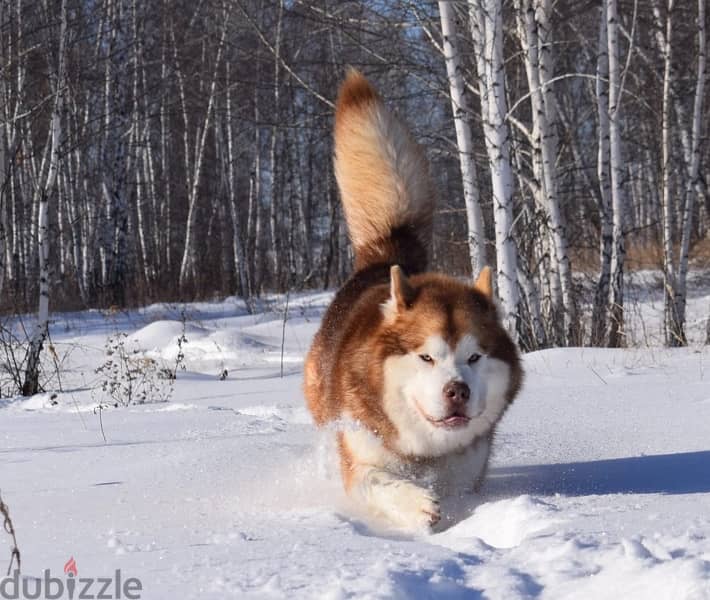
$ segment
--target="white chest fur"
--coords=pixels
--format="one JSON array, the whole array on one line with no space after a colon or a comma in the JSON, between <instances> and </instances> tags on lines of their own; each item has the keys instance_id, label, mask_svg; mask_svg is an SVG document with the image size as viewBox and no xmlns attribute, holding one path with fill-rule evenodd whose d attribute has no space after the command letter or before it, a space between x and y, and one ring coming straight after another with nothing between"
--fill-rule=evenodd
<instances>
[{"instance_id":1,"label":"white chest fur","mask_svg":"<svg viewBox=\"0 0 710 600\"><path fill-rule=\"evenodd\" d=\"M465 506L470 504L471 494L475 491L485 472L490 452L490 440L487 436L479 439L464 450L419 462L405 461L386 449L379 438L365 429L356 429L343 432L345 451L349 453L352 467L350 494L357 501L366 505L370 510L397 525L413 531L423 531L440 520L442 513L446 521L452 520Z\"/></svg>"}]
</instances>

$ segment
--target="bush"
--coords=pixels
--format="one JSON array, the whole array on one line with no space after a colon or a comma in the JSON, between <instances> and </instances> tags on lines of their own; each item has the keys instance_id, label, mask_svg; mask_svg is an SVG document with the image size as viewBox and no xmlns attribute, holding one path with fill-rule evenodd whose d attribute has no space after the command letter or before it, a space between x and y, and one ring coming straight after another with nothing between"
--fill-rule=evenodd
<instances>
[{"instance_id":1,"label":"bush","mask_svg":"<svg viewBox=\"0 0 710 600\"><path fill-rule=\"evenodd\" d=\"M128 335L122 332L118 332L107 339L105 346L106 360L94 370L99 377L98 389L103 397L103 404L117 407L156 402L168 402L173 392L173 378L165 376L172 371L149 357L144 356L138 349L129 349L128 344Z\"/></svg>"}]
</instances>

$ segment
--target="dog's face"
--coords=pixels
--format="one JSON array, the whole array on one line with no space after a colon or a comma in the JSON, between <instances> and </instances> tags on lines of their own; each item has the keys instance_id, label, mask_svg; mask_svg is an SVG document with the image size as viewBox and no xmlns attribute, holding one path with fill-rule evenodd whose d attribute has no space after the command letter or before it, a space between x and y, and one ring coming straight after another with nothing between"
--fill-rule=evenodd
<instances>
[{"instance_id":1,"label":"dog's face","mask_svg":"<svg viewBox=\"0 0 710 600\"><path fill-rule=\"evenodd\" d=\"M404 454L425 457L438 456L467 447L476 438L487 434L500 418L517 389L520 379L517 350L498 320L495 306L485 292L447 277L427 275L406 280L398 273L394 273L391 296L383 307L385 323L382 339L384 354L383 369L384 409L397 430L397 449Z\"/></svg>"}]
</instances>

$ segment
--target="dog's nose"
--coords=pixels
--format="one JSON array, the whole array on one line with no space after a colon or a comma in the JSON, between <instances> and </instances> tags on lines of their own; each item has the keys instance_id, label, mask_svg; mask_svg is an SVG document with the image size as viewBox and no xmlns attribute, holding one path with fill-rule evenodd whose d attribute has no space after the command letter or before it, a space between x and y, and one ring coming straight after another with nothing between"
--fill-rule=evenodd
<instances>
[{"instance_id":1,"label":"dog's nose","mask_svg":"<svg viewBox=\"0 0 710 600\"><path fill-rule=\"evenodd\" d=\"M466 403L470 396L470 388L464 381L450 381L443 387L443 393L444 399L451 403L453 405L461 405Z\"/></svg>"}]
</instances>

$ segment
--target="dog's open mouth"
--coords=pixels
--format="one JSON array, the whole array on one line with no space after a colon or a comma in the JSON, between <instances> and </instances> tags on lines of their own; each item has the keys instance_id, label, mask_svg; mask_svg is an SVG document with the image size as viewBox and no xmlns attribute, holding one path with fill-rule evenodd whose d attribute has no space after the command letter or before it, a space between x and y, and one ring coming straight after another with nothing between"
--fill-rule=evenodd
<instances>
[{"instance_id":1,"label":"dog's open mouth","mask_svg":"<svg viewBox=\"0 0 710 600\"><path fill-rule=\"evenodd\" d=\"M466 426L470 421L471 418L461 412L457 411L441 419L435 419L427 414L417 403L417 407L428 422L437 427L442 427L448 429L454 429Z\"/></svg>"},{"instance_id":2,"label":"dog's open mouth","mask_svg":"<svg viewBox=\"0 0 710 600\"><path fill-rule=\"evenodd\" d=\"M468 424L471 419L465 415L459 413L455 413L442 419L437 420L429 419L431 423L436 426L451 429L462 427Z\"/></svg>"}]
</instances>

